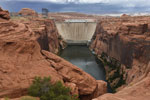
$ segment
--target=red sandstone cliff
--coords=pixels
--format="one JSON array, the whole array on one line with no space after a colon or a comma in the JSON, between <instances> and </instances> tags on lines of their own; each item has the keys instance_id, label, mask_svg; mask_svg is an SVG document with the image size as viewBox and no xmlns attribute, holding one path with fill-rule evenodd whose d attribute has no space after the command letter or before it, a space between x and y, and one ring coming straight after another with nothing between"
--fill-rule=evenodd
<instances>
[{"instance_id":1,"label":"red sandstone cliff","mask_svg":"<svg viewBox=\"0 0 150 100\"><path fill-rule=\"evenodd\" d=\"M31 30L35 33L35 38L36 36L37 40L41 47L41 49L46 50L52 52L56 54L61 50L59 49L64 49L65 45L64 41L63 40L60 35L59 35L55 25L54 21L48 19L32 18L27 18L22 17L15 19L10 19L14 22L24 23L24 24L29 26Z\"/></svg>"},{"instance_id":2,"label":"red sandstone cliff","mask_svg":"<svg viewBox=\"0 0 150 100\"><path fill-rule=\"evenodd\" d=\"M125 88L113 95L114 94L108 94L93 100L149 100L150 98L149 94L150 88L150 78L149 74L150 70L150 65L149 67L150 59L150 20L149 22L150 17L122 17L120 18L113 18L105 19L101 20L97 27L95 34L93 38L93 41L90 48L95 51L99 58L104 62L107 75L106 76L110 84L113 88L118 88L117 85L119 86L126 85L126 88Z\"/></svg>"}]
</instances>

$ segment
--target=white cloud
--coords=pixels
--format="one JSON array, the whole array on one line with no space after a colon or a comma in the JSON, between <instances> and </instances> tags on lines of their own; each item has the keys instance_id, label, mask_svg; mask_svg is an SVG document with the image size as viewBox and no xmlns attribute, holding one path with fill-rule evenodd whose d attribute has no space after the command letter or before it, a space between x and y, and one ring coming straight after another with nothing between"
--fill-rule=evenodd
<instances>
[{"instance_id":1,"label":"white cloud","mask_svg":"<svg viewBox=\"0 0 150 100\"><path fill-rule=\"evenodd\" d=\"M150 6L150 0L15 0L18 1L39 1L43 2L43 1L47 2L62 3L71 3L69 2L76 3L103 3L116 4L121 5L127 7L142 6ZM16 1L14 0L4 0L7 1Z\"/></svg>"},{"instance_id":2,"label":"white cloud","mask_svg":"<svg viewBox=\"0 0 150 100\"><path fill-rule=\"evenodd\" d=\"M39 1L43 2L43 1L47 2L51 2L62 3L72 2L77 3L95 3L106 2L110 0L3 0L6 1Z\"/></svg>"}]
</instances>

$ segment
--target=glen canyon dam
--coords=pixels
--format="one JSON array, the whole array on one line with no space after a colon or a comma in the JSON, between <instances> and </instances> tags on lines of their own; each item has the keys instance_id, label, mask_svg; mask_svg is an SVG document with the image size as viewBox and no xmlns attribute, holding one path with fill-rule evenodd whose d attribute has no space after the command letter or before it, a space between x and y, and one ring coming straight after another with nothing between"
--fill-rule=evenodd
<instances>
[{"instance_id":1,"label":"glen canyon dam","mask_svg":"<svg viewBox=\"0 0 150 100\"><path fill-rule=\"evenodd\" d=\"M41 0L43 1L35 0L0 0L0 100L150 100L150 1L146 0L126 0L122 1L116 0L95 0L91 1L87 0Z\"/></svg>"},{"instance_id":2,"label":"glen canyon dam","mask_svg":"<svg viewBox=\"0 0 150 100\"><path fill-rule=\"evenodd\" d=\"M86 43L92 39L92 37L94 34L96 27L97 24L96 23L94 20L90 20L86 19L87 20L79 19L70 19L72 20L67 20L63 22L56 22L56 24L58 31L63 38L64 39L68 42L66 43Z\"/></svg>"}]
</instances>

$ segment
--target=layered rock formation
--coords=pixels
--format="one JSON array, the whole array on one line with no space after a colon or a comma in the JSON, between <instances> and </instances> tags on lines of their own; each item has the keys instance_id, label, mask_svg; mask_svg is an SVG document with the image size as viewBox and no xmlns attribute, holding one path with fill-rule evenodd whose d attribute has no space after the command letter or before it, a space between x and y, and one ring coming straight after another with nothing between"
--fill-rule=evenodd
<instances>
[{"instance_id":1,"label":"layered rock formation","mask_svg":"<svg viewBox=\"0 0 150 100\"><path fill-rule=\"evenodd\" d=\"M56 45L60 44L59 36L54 25L51 25L54 23L50 20L33 20L32 23L29 19L20 23L20 19L19 21L11 20L9 21L7 20L0 22L0 77L0 98L7 96L11 98L22 96L27 94L27 89L30 85L31 84L34 77L38 76L42 77L47 76L51 76L51 80L53 84L57 81L62 81L63 84L69 87L71 87L73 93L74 91L81 96L90 96L93 94L96 94L89 98L95 98L102 94L106 93L106 83L104 82L101 83L105 85L100 85L100 82L98 82L92 77L88 74L80 69L76 66L73 65L61 58L52 53L51 53L47 51L51 51L55 53L57 52L57 47ZM105 91L103 92L98 92L100 91ZM0 17L1 18L3 19L3 17ZM48 47L49 49L46 48Z\"/></svg>"},{"instance_id":2,"label":"layered rock formation","mask_svg":"<svg viewBox=\"0 0 150 100\"><path fill-rule=\"evenodd\" d=\"M19 15L24 16L39 17L38 16L37 12L29 8L22 8L20 12L19 11Z\"/></svg>"},{"instance_id":3,"label":"layered rock formation","mask_svg":"<svg viewBox=\"0 0 150 100\"><path fill-rule=\"evenodd\" d=\"M129 17L125 16L127 17L115 18L110 18L104 19L100 21L97 27L97 29L93 38L93 41L90 48L95 51L95 52L105 65L106 73L107 80L109 81L112 88L115 89L124 85L127 87L125 88L113 95L114 94L108 94L93 100L143 100L149 100L149 95L150 85L149 76L150 68L149 64L150 60L150 29L149 24L150 26L150 20L149 22L150 17Z\"/></svg>"},{"instance_id":4,"label":"layered rock formation","mask_svg":"<svg viewBox=\"0 0 150 100\"><path fill-rule=\"evenodd\" d=\"M13 19L11 20L14 22L25 23L23 24L28 25L35 34L35 38L36 37L38 42L40 45L41 49L46 50L52 52L56 54L59 53L60 50L65 48L66 43L64 41L60 35L59 35L54 22L55 21L47 19L33 18L25 18L19 17L21 18Z\"/></svg>"}]
</instances>

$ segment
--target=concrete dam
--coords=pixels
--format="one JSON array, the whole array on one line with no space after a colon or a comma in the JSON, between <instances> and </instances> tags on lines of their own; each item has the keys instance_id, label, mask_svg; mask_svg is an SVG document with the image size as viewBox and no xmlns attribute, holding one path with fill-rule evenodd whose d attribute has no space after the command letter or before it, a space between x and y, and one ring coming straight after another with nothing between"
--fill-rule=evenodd
<instances>
[{"instance_id":1,"label":"concrete dam","mask_svg":"<svg viewBox=\"0 0 150 100\"><path fill-rule=\"evenodd\" d=\"M55 22L59 33L68 44L84 44L89 42L87 41L90 41L95 31L97 24L94 20L80 20L82 19L78 20L80 19L77 20L73 19L75 20L70 19L72 20L66 20L63 22Z\"/></svg>"}]
</instances>

